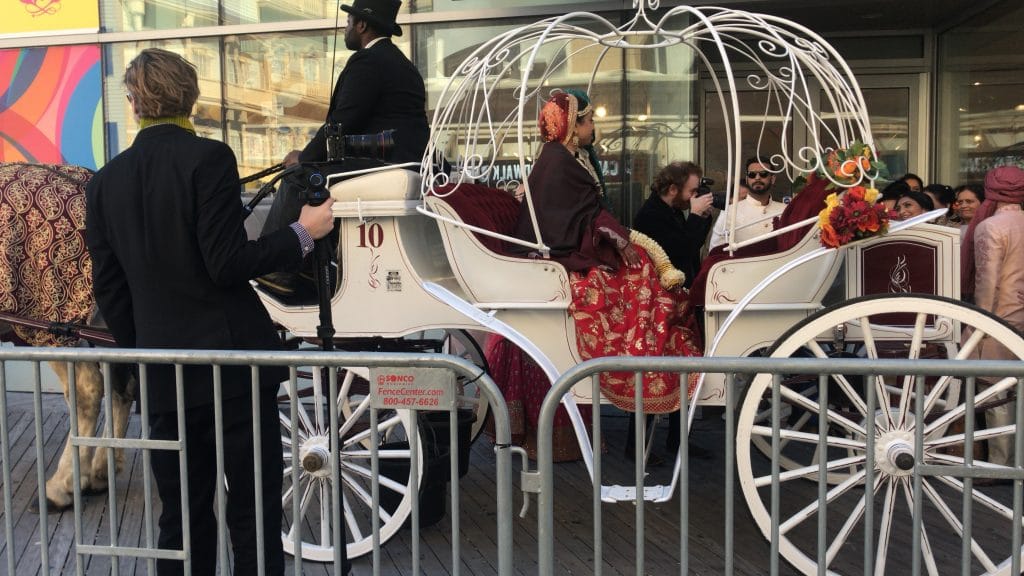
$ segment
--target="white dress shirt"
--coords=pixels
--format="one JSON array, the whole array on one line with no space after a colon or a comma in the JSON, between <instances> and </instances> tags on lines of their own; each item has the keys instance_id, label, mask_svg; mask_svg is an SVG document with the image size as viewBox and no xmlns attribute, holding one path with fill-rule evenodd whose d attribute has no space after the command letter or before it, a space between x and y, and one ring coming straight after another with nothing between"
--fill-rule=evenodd
<instances>
[{"instance_id":1,"label":"white dress shirt","mask_svg":"<svg viewBox=\"0 0 1024 576\"><path fill-rule=\"evenodd\" d=\"M773 229L773 218L783 211L786 205L770 198L768 204L762 204L760 200L750 195L735 204L736 229L734 235L734 241L738 243L745 241L769 232ZM730 206L717 218L709 243L709 249L726 244L728 237L728 219L732 206Z\"/></svg>"}]
</instances>

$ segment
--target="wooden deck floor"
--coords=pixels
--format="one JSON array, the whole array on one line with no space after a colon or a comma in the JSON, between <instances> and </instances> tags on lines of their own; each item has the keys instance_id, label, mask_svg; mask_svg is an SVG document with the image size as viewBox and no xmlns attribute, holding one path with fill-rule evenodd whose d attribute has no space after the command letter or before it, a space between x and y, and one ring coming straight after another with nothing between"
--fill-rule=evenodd
<instances>
[{"instance_id":1,"label":"wooden deck floor","mask_svg":"<svg viewBox=\"0 0 1024 576\"><path fill-rule=\"evenodd\" d=\"M690 566L692 574L722 574L724 570L724 430L718 417L697 421L694 442L717 455L705 460L690 461ZM34 427L30 394L9 393L7 412L11 452L13 507L0 513L0 530L9 512L15 527L14 541L0 541L0 575L7 572L7 554L14 554L18 576L42 574L38 516L27 511L30 502L36 498ZM497 574L497 552L493 490L495 483L494 457L489 442L483 437L471 449L470 471L460 484L462 509L459 572L470 576ZM594 561L591 492L590 483L582 463L556 465L555 550L558 574L592 574ZM671 503L646 505L646 574L679 574L679 495ZM602 505L604 532L603 573L613 575L636 574L635 506L627 504ZM128 467L118 478L115 494L119 544L145 547L141 452L128 451ZM74 574L77 560L87 574L111 574L109 557L76 557L73 551L74 514L49 515L46 536L49 574ZM771 549L752 520L737 483L734 568L737 575L759 575L767 572ZM452 574L450 521L447 517L438 524L421 532L421 573L436 575ZM525 518L513 520L515 574L537 574L537 512L535 498ZM67 410L61 397L50 395L44 400L43 438L48 475L54 466L68 426ZM606 415L606 483L631 483L632 463L620 457L627 418ZM109 544L111 508L106 494L86 497L83 509L83 542ZM381 548L381 574L411 574L411 531L402 530ZM122 558L115 573L123 575L148 574L146 563ZM334 574L330 566L305 562L303 574ZM353 574L372 574L370 556L355 560ZM831 567L841 573L864 573L857 561ZM889 554L909 555L909 540L896 541ZM959 540L934 541L931 546L959 552ZM668 464L654 470L652 480L661 482L672 469ZM133 415L128 435L139 437L139 421ZM781 574L797 573L784 561L780 561ZM522 494L516 492L513 506L517 513L522 504ZM806 496L812 498L817 486L806 481ZM1009 487L999 487L1001 499L1009 502ZM514 460L514 485L518 487L519 462ZM287 573L295 573L289 557Z\"/></svg>"}]
</instances>

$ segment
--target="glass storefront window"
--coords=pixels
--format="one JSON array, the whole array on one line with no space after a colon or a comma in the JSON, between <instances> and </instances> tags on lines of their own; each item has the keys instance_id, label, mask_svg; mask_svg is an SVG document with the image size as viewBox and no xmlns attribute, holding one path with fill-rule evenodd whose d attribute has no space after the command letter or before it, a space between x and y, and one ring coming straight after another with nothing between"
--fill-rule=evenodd
<instances>
[{"instance_id":1,"label":"glass storefront window","mask_svg":"<svg viewBox=\"0 0 1024 576\"><path fill-rule=\"evenodd\" d=\"M404 0L402 10L414 13L453 11L491 10L499 6L492 0ZM550 0L504 0L500 3L500 8L515 8L549 6L553 4L570 6L576 4L584 5L593 4L593 0L558 0L554 2ZM629 8L630 0L623 0L623 8ZM580 6L580 10L587 10L587 6Z\"/></svg>"},{"instance_id":2,"label":"glass storefront window","mask_svg":"<svg viewBox=\"0 0 1024 576\"><path fill-rule=\"evenodd\" d=\"M885 162L891 179L895 179L909 172L922 172L919 168L910 169L910 149L917 144L913 140L911 129L911 92L909 88L901 87L892 88L863 88L862 92L868 112L875 146L879 159ZM828 99L822 94L821 99L826 124L836 131L834 120L829 120L830 116L834 116Z\"/></svg>"},{"instance_id":3,"label":"glass storefront window","mask_svg":"<svg viewBox=\"0 0 1024 576\"><path fill-rule=\"evenodd\" d=\"M181 55L196 66L199 83L200 95L192 119L198 135L217 140L223 140L221 94L220 55L220 41L215 38L202 39L180 39L149 42L111 44L104 46L104 102L108 160L130 146L138 130L138 123L128 102L124 82L124 72L131 60L144 49L154 47L166 49Z\"/></svg>"},{"instance_id":4,"label":"glass storefront window","mask_svg":"<svg viewBox=\"0 0 1024 576\"><path fill-rule=\"evenodd\" d=\"M217 0L128 0L116 2L111 0L101 0L100 5L102 29L107 32L116 32L150 30L169 30L208 26L216 26L219 22L218 12L219 8Z\"/></svg>"},{"instance_id":5,"label":"glass storefront window","mask_svg":"<svg viewBox=\"0 0 1024 576\"><path fill-rule=\"evenodd\" d=\"M339 3L335 0L276 0L272 1L258 0L223 0L224 24L246 24L317 19L337 19L340 26L344 26L347 14L339 10ZM351 5L351 0L342 2Z\"/></svg>"},{"instance_id":6,"label":"glass storefront window","mask_svg":"<svg viewBox=\"0 0 1024 576\"><path fill-rule=\"evenodd\" d=\"M227 36L224 41L224 92L226 141L235 151L242 176L256 172L282 161L289 151L305 147L327 116L330 99L336 81L352 52L345 48L342 37L338 37L338 52L334 52L334 32L314 31L259 35ZM396 45L408 55L408 34L393 39Z\"/></svg>"},{"instance_id":7,"label":"glass storefront window","mask_svg":"<svg viewBox=\"0 0 1024 576\"><path fill-rule=\"evenodd\" d=\"M939 35L939 92L937 102L938 134L936 141L938 180L951 185L982 181L987 171L997 166L1010 164L1024 167L1024 78L1019 52L1024 42L1024 5L1015 0L998 2L982 14Z\"/></svg>"}]
</instances>

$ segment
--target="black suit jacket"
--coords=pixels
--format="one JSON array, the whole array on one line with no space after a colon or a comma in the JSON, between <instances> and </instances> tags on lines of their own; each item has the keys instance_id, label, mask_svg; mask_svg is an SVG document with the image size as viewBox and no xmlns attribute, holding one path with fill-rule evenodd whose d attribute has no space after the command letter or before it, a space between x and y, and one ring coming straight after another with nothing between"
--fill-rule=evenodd
<instances>
[{"instance_id":1,"label":"black suit jacket","mask_svg":"<svg viewBox=\"0 0 1024 576\"><path fill-rule=\"evenodd\" d=\"M426 98L423 78L410 60L387 37L370 47L356 51L349 59L339 78L332 95L327 122L340 123L344 135L372 134L391 129L396 130L394 152L388 160L393 163L420 162L426 148L429 136L429 129L426 117ZM322 126L301 154L300 161L326 161L326 140Z\"/></svg>"},{"instance_id":2,"label":"black suit jacket","mask_svg":"<svg viewBox=\"0 0 1024 576\"><path fill-rule=\"evenodd\" d=\"M652 193L645 202L635 216L632 228L652 238L665 250L674 266L686 275L684 286L689 288L700 267L700 252L710 227L710 218L701 217L691 213L684 222L678 213L662 200L656 193Z\"/></svg>"},{"instance_id":3,"label":"black suit jacket","mask_svg":"<svg viewBox=\"0 0 1024 576\"><path fill-rule=\"evenodd\" d=\"M153 348L234 349L273 349L281 347L274 326L249 282L251 278L300 263L301 251L297 235L288 227L256 241L247 241L240 200L240 187L235 156L226 144L203 138L175 125L156 125L140 131L132 146L107 163L90 181L87 188L86 240L92 258L94 290L99 308L120 347ZM150 412L158 413L175 410L174 372L170 366L149 367ZM212 371L207 367L186 368L185 389L186 406L212 403ZM239 367L222 370L225 398L240 397L250 392L249 368ZM282 371L264 371L260 379L274 386Z\"/></svg>"}]
</instances>

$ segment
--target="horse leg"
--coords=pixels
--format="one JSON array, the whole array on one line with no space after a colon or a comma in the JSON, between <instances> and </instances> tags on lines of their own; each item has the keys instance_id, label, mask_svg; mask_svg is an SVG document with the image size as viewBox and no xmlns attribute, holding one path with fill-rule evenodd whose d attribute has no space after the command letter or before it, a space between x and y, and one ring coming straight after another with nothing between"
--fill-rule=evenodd
<instances>
[{"instance_id":1,"label":"horse leg","mask_svg":"<svg viewBox=\"0 0 1024 576\"><path fill-rule=\"evenodd\" d=\"M84 365L78 364L76 371L76 389L78 432L80 436L90 437L94 435L99 411L99 406L103 391L101 378L97 367L93 365L92 370L82 369ZM51 512L66 509L73 504L73 482L71 434L69 429L69 435L60 458L57 469L47 482L45 488L47 501ZM91 487L90 449L86 447L79 447L80 465L80 484L83 492ZM69 377L66 362L50 362L51 366L61 381L65 396L70 408Z\"/></svg>"},{"instance_id":2,"label":"horse leg","mask_svg":"<svg viewBox=\"0 0 1024 576\"><path fill-rule=\"evenodd\" d=\"M132 403L134 399L135 381L129 365L113 364L110 369L112 397L112 413L113 437L120 439L125 437ZM98 491L106 488L108 480L107 448L98 448L93 456L92 473L93 482L92 491ZM115 466L115 473L119 473L124 469L125 463L124 449L118 448L114 450Z\"/></svg>"}]
</instances>

